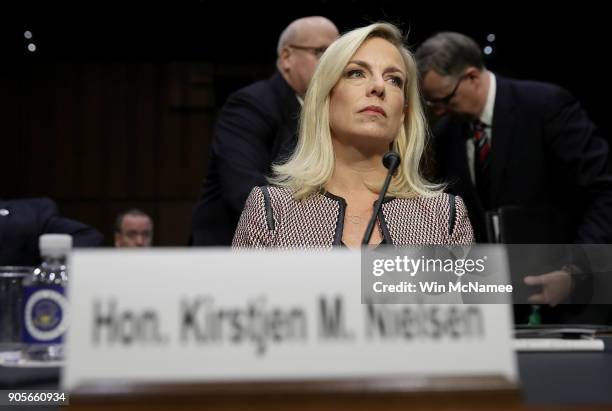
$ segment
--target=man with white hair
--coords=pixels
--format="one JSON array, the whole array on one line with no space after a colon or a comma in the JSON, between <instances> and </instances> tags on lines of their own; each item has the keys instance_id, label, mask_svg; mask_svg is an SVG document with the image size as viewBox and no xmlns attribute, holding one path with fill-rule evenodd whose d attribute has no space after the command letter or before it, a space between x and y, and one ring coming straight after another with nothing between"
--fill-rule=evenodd
<instances>
[{"instance_id":1,"label":"man with white hair","mask_svg":"<svg viewBox=\"0 0 612 411\"><path fill-rule=\"evenodd\" d=\"M285 159L292 154L297 140L297 126L302 100L320 57L326 49L339 35L336 26L329 19L319 16L312 16L298 19L289 24L280 36L277 49L277 70L273 76L266 80L256 82L236 92L229 97L217 118L208 174L203 183L200 197L194 209L192 245L230 245L241 212L247 197L253 187L267 184L266 176L270 173L272 164Z\"/></svg>"}]
</instances>

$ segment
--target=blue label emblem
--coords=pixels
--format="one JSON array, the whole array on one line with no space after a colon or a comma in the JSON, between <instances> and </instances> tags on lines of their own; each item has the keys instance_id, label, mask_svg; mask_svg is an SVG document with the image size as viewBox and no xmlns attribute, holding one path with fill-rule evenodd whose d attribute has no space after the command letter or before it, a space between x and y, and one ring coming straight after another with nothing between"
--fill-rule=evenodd
<instances>
[{"instance_id":1,"label":"blue label emblem","mask_svg":"<svg viewBox=\"0 0 612 411\"><path fill-rule=\"evenodd\" d=\"M68 304L66 298L63 293L63 287L59 286L52 286L50 287L26 287L24 291L24 342L29 343L55 343L62 342L63 333L68 329Z\"/></svg>"}]
</instances>

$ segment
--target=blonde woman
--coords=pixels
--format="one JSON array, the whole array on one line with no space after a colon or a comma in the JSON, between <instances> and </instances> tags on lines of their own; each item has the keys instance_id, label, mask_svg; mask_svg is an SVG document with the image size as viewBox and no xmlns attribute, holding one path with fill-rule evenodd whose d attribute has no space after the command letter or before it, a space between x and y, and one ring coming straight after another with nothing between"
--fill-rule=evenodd
<instances>
[{"instance_id":1,"label":"blonde woman","mask_svg":"<svg viewBox=\"0 0 612 411\"><path fill-rule=\"evenodd\" d=\"M359 247L387 172L382 163L383 154L392 148L401 158L401 165L393 179L378 216L370 244L387 244L397 246L434 244L455 245L470 245L473 241L472 231L462 199L441 193L441 188L426 181L420 173L420 164L426 141L427 131L418 91L416 66L411 54L403 45L401 32L394 26L386 23L378 23L348 32L332 44L322 56L306 94L301 116L298 144L292 157L284 164L276 165L269 186L255 187L247 200L233 240L233 247L325 248L335 246Z\"/></svg>"}]
</instances>

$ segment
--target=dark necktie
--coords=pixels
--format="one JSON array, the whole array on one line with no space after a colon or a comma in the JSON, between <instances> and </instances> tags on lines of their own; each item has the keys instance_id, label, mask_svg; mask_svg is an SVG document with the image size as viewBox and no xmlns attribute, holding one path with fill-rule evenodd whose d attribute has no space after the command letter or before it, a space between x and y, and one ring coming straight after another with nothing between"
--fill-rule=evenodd
<instances>
[{"instance_id":1,"label":"dark necktie","mask_svg":"<svg viewBox=\"0 0 612 411\"><path fill-rule=\"evenodd\" d=\"M490 209L490 153L491 147L490 140L486 131L487 125L476 119L472 124L472 139L474 146L474 161L475 183L482 204L485 209Z\"/></svg>"}]
</instances>

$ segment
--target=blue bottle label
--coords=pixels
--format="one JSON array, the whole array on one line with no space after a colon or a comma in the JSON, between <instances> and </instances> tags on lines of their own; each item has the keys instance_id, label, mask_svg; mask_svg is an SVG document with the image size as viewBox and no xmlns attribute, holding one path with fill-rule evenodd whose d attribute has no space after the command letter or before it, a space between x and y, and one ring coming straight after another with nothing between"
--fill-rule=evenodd
<instances>
[{"instance_id":1,"label":"blue bottle label","mask_svg":"<svg viewBox=\"0 0 612 411\"><path fill-rule=\"evenodd\" d=\"M63 286L55 285L35 285L24 287L24 300L23 342L28 343L44 343L49 344L62 343L64 334L68 327L68 304Z\"/></svg>"}]
</instances>

